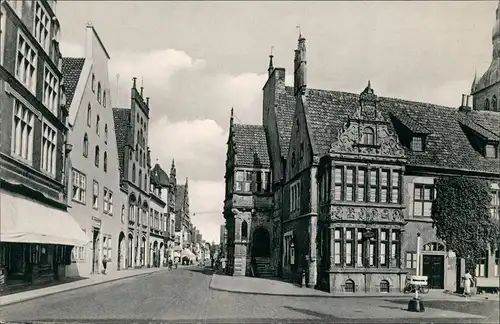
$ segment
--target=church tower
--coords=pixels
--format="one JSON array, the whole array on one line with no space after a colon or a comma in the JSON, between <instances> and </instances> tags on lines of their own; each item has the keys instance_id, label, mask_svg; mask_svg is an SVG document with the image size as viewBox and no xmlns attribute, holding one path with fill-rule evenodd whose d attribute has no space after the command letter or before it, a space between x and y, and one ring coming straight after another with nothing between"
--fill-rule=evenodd
<instances>
[{"instance_id":1,"label":"church tower","mask_svg":"<svg viewBox=\"0 0 500 324\"><path fill-rule=\"evenodd\" d=\"M473 104L474 110L483 110L500 112L499 102L500 96L500 23L499 16L500 2L499 0L496 11L496 19L492 34L493 52L493 57L490 66L483 76L477 80L475 76L471 89L471 93L473 96Z\"/></svg>"}]
</instances>

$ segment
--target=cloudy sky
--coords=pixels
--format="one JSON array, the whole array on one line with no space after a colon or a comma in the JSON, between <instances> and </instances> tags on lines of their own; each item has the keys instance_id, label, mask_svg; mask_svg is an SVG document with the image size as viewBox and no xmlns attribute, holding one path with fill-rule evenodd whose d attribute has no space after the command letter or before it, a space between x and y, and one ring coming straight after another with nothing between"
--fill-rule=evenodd
<instances>
[{"instance_id":1,"label":"cloudy sky","mask_svg":"<svg viewBox=\"0 0 500 324\"><path fill-rule=\"evenodd\" d=\"M201 231L205 239L219 241L219 226L223 223L222 210L224 195L224 166L230 108L234 106L236 118L244 123L261 123L262 88L265 83L270 49L274 46L275 66L284 67L291 75L299 25L307 40L308 58L308 86L314 88L333 89L360 93L370 78L377 94L453 106L459 106L462 93L468 93L475 71L482 73L489 65L492 51L491 32L495 18L496 1L390 2L249 2L91 1L60 1L56 10L62 25L62 51L64 56L82 56L86 22L92 22L111 56L110 67L113 106L129 107L128 95L132 77L143 78L145 95L151 97L152 112L149 139L153 161L158 159L163 168L169 170L171 161L175 157L179 180L189 176L191 211L203 214L193 217L193 222Z\"/></svg>"}]
</instances>

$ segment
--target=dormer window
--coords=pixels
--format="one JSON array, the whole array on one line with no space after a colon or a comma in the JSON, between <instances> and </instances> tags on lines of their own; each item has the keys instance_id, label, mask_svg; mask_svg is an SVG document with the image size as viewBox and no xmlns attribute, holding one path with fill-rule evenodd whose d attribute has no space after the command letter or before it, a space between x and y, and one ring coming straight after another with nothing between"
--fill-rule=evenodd
<instances>
[{"instance_id":1,"label":"dormer window","mask_svg":"<svg viewBox=\"0 0 500 324\"><path fill-rule=\"evenodd\" d=\"M363 130L362 137L362 144L367 145L374 145L374 131L372 128L368 127L367 127Z\"/></svg>"},{"instance_id":2,"label":"dormer window","mask_svg":"<svg viewBox=\"0 0 500 324\"><path fill-rule=\"evenodd\" d=\"M411 150L415 152L422 152L424 149L424 142L423 137L419 136L413 136L411 142Z\"/></svg>"},{"instance_id":3,"label":"dormer window","mask_svg":"<svg viewBox=\"0 0 500 324\"><path fill-rule=\"evenodd\" d=\"M497 156L497 146L496 146L493 144L486 144L485 147L485 157L488 158L496 158Z\"/></svg>"}]
</instances>

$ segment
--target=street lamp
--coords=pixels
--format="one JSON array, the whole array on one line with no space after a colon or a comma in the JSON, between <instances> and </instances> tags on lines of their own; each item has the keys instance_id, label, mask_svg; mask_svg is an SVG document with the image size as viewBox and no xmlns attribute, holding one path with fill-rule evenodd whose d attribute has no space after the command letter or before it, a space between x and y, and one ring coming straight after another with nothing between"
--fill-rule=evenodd
<instances>
[{"instance_id":1,"label":"street lamp","mask_svg":"<svg viewBox=\"0 0 500 324\"><path fill-rule=\"evenodd\" d=\"M408 306L408 310L414 312L424 312L425 308L422 300L419 299L418 291L421 286L427 285L427 276L420 276L420 258L421 240L420 233L417 233L417 237L416 260L416 276L410 276L410 282L415 288L415 297L409 301Z\"/></svg>"}]
</instances>

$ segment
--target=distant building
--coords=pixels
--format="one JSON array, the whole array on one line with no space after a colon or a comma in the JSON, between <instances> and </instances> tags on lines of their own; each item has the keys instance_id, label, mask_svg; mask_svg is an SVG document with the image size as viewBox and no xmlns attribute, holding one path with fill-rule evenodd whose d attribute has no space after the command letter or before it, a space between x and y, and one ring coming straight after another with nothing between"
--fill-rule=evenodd
<instances>
[{"instance_id":1,"label":"distant building","mask_svg":"<svg viewBox=\"0 0 500 324\"><path fill-rule=\"evenodd\" d=\"M143 87L137 89L135 77L133 81L131 91L130 108L113 108L116 139L118 150L121 183L122 191L126 193L127 217L128 230L120 235L120 250L123 243L126 247L126 267L131 268L148 266L150 255L149 251L150 233L149 215L150 211L150 174L151 168L150 151L148 145L149 117L150 110L149 98L143 98Z\"/></svg>"},{"instance_id":2,"label":"distant building","mask_svg":"<svg viewBox=\"0 0 500 324\"><path fill-rule=\"evenodd\" d=\"M84 246L90 240L67 210L66 199L73 194L66 190L69 171L67 157L72 148L67 141L68 123L68 107L65 101L61 54L59 49L60 35L60 23L55 13L55 1L9 1L0 1L0 193L1 197L0 210L0 274L7 285L34 284L64 277L67 265L71 265L71 252L74 246Z\"/></svg>"},{"instance_id":3,"label":"distant building","mask_svg":"<svg viewBox=\"0 0 500 324\"><path fill-rule=\"evenodd\" d=\"M189 195L188 180L186 177L186 181L184 185L177 185L175 193L175 225L176 237L180 237L178 242L183 248L189 246L192 241L192 225L190 217L189 200Z\"/></svg>"},{"instance_id":4,"label":"distant building","mask_svg":"<svg viewBox=\"0 0 500 324\"><path fill-rule=\"evenodd\" d=\"M91 244L75 247L72 252L72 263L68 270L71 275L87 276L92 273L102 273L104 257L107 261L107 272L113 272L124 267L124 251L117 250L120 233L126 229L125 218L125 196L120 190L120 174L110 91L108 68L109 55L93 26L89 24L86 28L85 58L63 58L62 72L65 81L69 114L68 122L70 131L68 141L73 147L68 159L68 180L69 191L68 204L71 208L71 214L86 233Z\"/></svg>"},{"instance_id":5,"label":"distant building","mask_svg":"<svg viewBox=\"0 0 500 324\"><path fill-rule=\"evenodd\" d=\"M150 256L148 266L155 267L159 267L164 264L165 259L166 239L170 239L170 234L167 235L168 225L170 218L167 205L168 195L166 200L163 199L162 190L169 192L170 186L170 182L168 176L165 171L161 168L159 164L155 164L151 171L150 180L150 202L149 225L150 235L149 246Z\"/></svg>"}]
</instances>

